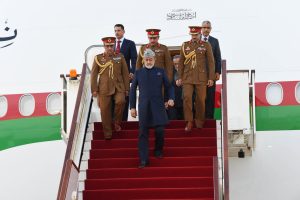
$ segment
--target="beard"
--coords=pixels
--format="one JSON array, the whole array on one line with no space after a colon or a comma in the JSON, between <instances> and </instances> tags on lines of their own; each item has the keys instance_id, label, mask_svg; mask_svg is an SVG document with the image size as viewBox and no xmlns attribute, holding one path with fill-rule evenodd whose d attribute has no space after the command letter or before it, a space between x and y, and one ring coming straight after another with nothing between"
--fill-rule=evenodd
<instances>
[{"instance_id":1,"label":"beard","mask_svg":"<svg viewBox=\"0 0 300 200\"><path fill-rule=\"evenodd\" d=\"M148 69L154 68L152 67L155 65L146 65L145 63L145 67Z\"/></svg>"}]
</instances>

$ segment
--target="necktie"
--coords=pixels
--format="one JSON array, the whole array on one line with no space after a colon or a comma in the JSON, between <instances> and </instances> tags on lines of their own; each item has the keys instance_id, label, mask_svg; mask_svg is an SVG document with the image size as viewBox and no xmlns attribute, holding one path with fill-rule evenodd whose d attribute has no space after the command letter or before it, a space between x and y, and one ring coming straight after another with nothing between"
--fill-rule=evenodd
<instances>
[{"instance_id":1,"label":"necktie","mask_svg":"<svg viewBox=\"0 0 300 200\"><path fill-rule=\"evenodd\" d=\"M204 41L207 42L207 37L204 37Z\"/></svg>"},{"instance_id":2,"label":"necktie","mask_svg":"<svg viewBox=\"0 0 300 200\"><path fill-rule=\"evenodd\" d=\"M120 45L121 41L119 40L117 41L116 52L119 53L120 51Z\"/></svg>"}]
</instances>

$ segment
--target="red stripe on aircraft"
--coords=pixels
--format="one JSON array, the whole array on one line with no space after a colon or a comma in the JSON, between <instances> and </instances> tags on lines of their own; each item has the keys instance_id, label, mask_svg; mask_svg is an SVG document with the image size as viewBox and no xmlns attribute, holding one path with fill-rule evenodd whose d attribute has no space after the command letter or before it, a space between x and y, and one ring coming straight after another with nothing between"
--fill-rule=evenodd
<instances>
[{"instance_id":1,"label":"red stripe on aircraft","mask_svg":"<svg viewBox=\"0 0 300 200\"><path fill-rule=\"evenodd\" d=\"M8 105L8 109L6 114L4 117L0 118L0 120L8 120L13 119L26 118L42 116L48 116L52 115L47 112L46 104L48 95L53 93L29 93L34 97L35 101L35 108L33 114L29 116L24 116L20 114L19 109L19 103L20 97L25 94L23 94L1 95L7 98ZM56 93L61 94L58 92L53 92Z\"/></svg>"},{"instance_id":2,"label":"red stripe on aircraft","mask_svg":"<svg viewBox=\"0 0 300 200\"><path fill-rule=\"evenodd\" d=\"M287 81L283 82L275 82L273 83L278 83L282 86L283 92L283 98L282 102L278 106L296 105L300 105L299 104L296 100L295 95L295 89L298 82L299 84L299 81ZM268 85L269 84L273 82L261 82L259 83L255 83L256 102L256 106L272 106L267 102L266 95L266 89Z\"/></svg>"},{"instance_id":3,"label":"red stripe on aircraft","mask_svg":"<svg viewBox=\"0 0 300 200\"><path fill-rule=\"evenodd\" d=\"M297 105L300 105L296 100L295 95L295 90L296 86L300 81L285 81L283 82L275 82L273 83L278 83L282 86L283 90L283 99L282 103L277 106ZM266 95L266 89L268 85L269 84L273 82L257 82L259 83L255 83L256 106L272 106L267 102ZM221 90L222 84L218 84L216 85L215 102L215 108L220 108L221 106Z\"/></svg>"}]
</instances>

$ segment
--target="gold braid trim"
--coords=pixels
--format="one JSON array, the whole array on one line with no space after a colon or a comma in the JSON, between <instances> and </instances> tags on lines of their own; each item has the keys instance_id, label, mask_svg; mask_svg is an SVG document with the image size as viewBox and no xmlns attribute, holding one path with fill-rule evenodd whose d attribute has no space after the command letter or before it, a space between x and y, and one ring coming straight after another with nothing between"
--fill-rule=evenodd
<instances>
[{"instance_id":1,"label":"gold braid trim","mask_svg":"<svg viewBox=\"0 0 300 200\"><path fill-rule=\"evenodd\" d=\"M111 60L103 65L99 63L98 59L97 58L96 56L95 58L95 62L97 63L100 68L99 73L100 75L103 74L104 71L108 68L109 68L109 77L113 78L112 79L114 78L113 69L113 62Z\"/></svg>"},{"instance_id":2,"label":"gold braid trim","mask_svg":"<svg viewBox=\"0 0 300 200\"><path fill-rule=\"evenodd\" d=\"M142 65L144 65L144 58L143 60L144 57L142 52L143 52L142 48L141 47L140 54L140 55L142 59Z\"/></svg>"},{"instance_id":3,"label":"gold braid trim","mask_svg":"<svg viewBox=\"0 0 300 200\"><path fill-rule=\"evenodd\" d=\"M188 64L190 61L192 62L191 65L192 68L193 70L196 65L197 64L196 59L196 54L195 50L191 51L189 54L185 54L184 46L183 44L182 49L183 53L185 58L184 65Z\"/></svg>"}]
</instances>

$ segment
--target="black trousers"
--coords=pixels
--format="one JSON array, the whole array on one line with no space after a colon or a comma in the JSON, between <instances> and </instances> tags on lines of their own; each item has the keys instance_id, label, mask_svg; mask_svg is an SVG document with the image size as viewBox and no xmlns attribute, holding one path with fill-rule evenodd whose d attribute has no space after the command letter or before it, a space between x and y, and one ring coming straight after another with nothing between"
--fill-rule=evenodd
<instances>
[{"instance_id":1,"label":"black trousers","mask_svg":"<svg viewBox=\"0 0 300 200\"><path fill-rule=\"evenodd\" d=\"M128 117L129 103L129 96L126 96L125 99L126 102L125 102L123 114L122 121L128 121Z\"/></svg>"},{"instance_id":2,"label":"black trousers","mask_svg":"<svg viewBox=\"0 0 300 200\"><path fill-rule=\"evenodd\" d=\"M214 81L214 85L211 87L207 87L206 102L205 111L205 115L206 119L214 119L215 100L215 95L216 85Z\"/></svg>"},{"instance_id":3,"label":"black trousers","mask_svg":"<svg viewBox=\"0 0 300 200\"><path fill-rule=\"evenodd\" d=\"M168 119L171 120L182 120L184 119L183 112L183 107L171 107L167 109Z\"/></svg>"},{"instance_id":4,"label":"black trousers","mask_svg":"<svg viewBox=\"0 0 300 200\"><path fill-rule=\"evenodd\" d=\"M149 127L140 127L139 130L138 146L139 152L140 161L143 162L148 162L149 160ZM162 153L164 144L164 126L156 126L155 128L154 126L155 132L155 144L154 153L157 154Z\"/></svg>"}]
</instances>

